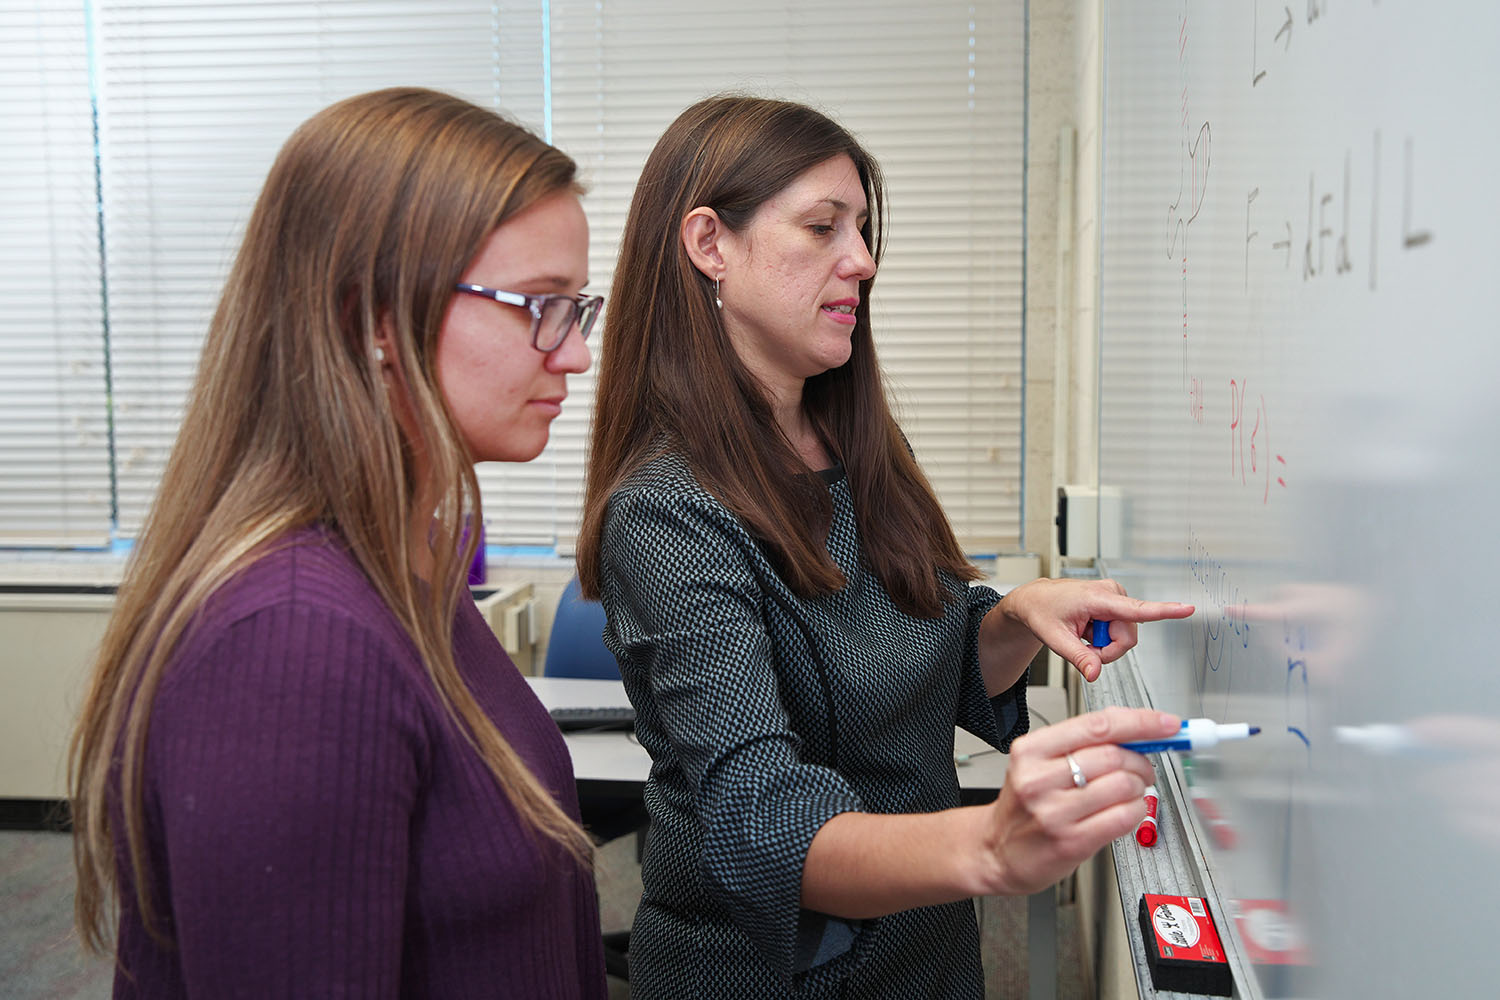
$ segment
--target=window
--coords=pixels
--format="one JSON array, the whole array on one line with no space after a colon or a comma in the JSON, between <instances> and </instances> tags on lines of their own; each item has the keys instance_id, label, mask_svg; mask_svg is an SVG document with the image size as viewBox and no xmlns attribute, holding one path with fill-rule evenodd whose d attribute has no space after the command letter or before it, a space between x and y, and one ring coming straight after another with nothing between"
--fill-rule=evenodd
<instances>
[{"instance_id":1,"label":"window","mask_svg":"<svg viewBox=\"0 0 1500 1000\"><path fill-rule=\"evenodd\" d=\"M286 135L313 111L349 94L399 83L436 87L502 110L552 139L580 163L592 233L591 291L606 292L637 171L662 128L689 102L721 90L746 90L813 102L860 135L888 173L891 220L888 253L872 305L878 341L901 421L968 550L1012 550L1020 539L1022 211L1025 3L877 2L850 9L820 0L774 6L719 2L357 2L288 3L95 0L91 27L81 12L56 13L51 4L0 3L7 65L28 68L5 76L6 165L25 183L5 194L11 263L0 276L0 329L21 352L5 379L0 448L0 543L85 544L138 532L173 440L208 318L264 173ZM490 543L570 553L578 518L593 378L575 377L549 447L534 463L480 467ZM98 130L96 174L86 47L92 26Z\"/></svg>"},{"instance_id":2,"label":"window","mask_svg":"<svg viewBox=\"0 0 1500 1000\"><path fill-rule=\"evenodd\" d=\"M85 24L82 9L39 2L0 5L0 127L5 138L0 144L0 216L5 230L0 243L0 341L6 346L0 372L0 544L101 545L109 539L112 511L107 384L93 134Z\"/></svg>"}]
</instances>

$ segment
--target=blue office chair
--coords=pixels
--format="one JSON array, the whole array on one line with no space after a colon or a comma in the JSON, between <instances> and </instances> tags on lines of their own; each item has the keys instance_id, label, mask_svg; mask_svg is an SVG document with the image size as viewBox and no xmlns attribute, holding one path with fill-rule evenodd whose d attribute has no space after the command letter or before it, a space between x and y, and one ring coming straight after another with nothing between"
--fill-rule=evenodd
<instances>
[{"instance_id":1,"label":"blue office chair","mask_svg":"<svg viewBox=\"0 0 1500 1000\"><path fill-rule=\"evenodd\" d=\"M549 637L543 669L543 676L619 680L619 665L602 640L606 619L602 604L582 599L579 580L576 576L569 581L560 598ZM627 796L596 792L580 792L580 809L584 826L598 845L632 833L637 835L637 860L643 851L643 834L649 823L649 816L639 795ZM628 981L628 955L629 931L603 933L606 970L609 975Z\"/></svg>"},{"instance_id":2,"label":"blue office chair","mask_svg":"<svg viewBox=\"0 0 1500 1000\"><path fill-rule=\"evenodd\" d=\"M620 674L615 658L601 640L606 618L601 603L582 599L579 580L575 575L568 583L559 600L549 638L543 670L543 676L619 680Z\"/></svg>"}]
</instances>

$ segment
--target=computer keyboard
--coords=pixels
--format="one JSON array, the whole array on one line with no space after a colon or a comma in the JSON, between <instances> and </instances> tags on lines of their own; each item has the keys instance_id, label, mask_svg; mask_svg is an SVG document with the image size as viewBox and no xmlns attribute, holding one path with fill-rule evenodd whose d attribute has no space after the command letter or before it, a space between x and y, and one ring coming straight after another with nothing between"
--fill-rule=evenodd
<instances>
[{"instance_id":1,"label":"computer keyboard","mask_svg":"<svg viewBox=\"0 0 1500 1000\"><path fill-rule=\"evenodd\" d=\"M549 714L563 732L588 731L629 730L633 728L636 717L634 709L628 706L588 707L567 706L549 709Z\"/></svg>"}]
</instances>

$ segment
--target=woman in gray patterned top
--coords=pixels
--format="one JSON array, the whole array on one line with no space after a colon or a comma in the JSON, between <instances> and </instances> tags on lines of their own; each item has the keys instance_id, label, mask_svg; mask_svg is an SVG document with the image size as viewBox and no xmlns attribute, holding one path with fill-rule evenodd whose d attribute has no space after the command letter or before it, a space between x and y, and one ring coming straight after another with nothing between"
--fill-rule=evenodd
<instances>
[{"instance_id":1,"label":"woman in gray patterned top","mask_svg":"<svg viewBox=\"0 0 1500 1000\"><path fill-rule=\"evenodd\" d=\"M1115 710L1068 720L1026 737L1026 665L1045 641L1091 678L1135 642L1135 622L1190 615L1191 606L1136 602L1112 582L1035 581L1004 598L979 585L883 398L867 305L879 255L882 184L876 163L842 127L800 104L725 96L689 107L664 134L643 169L621 245L600 378L578 566L585 593L601 598L609 617L604 639L617 656L653 768L645 793L653 824L642 869L644 892L631 937L632 994L639 999L724 997L982 997L983 989L972 895L1030 892L1050 884L1141 818L1149 763L1113 743L1171 733L1178 720L1155 712ZM951 746L955 722L1013 756L1004 790L995 804L960 808ZM1090 618L1114 620L1112 643L1097 652L1079 640Z\"/></svg>"}]
</instances>

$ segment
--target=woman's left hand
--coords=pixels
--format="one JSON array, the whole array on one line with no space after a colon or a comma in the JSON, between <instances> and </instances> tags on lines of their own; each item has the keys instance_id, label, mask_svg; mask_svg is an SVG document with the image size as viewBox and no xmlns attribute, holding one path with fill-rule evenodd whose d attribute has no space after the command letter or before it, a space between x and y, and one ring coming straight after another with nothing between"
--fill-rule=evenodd
<instances>
[{"instance_id":1,"label":"woman's left hand","mask_svg":"<svg viewBox=\"0 0 1500 1000\"><path fill-rule=\"evenodd\" d=\"M1072 665L1090 682L1099 676L1103 664L1116 660L1137 643L1137 623L1188 617L1194 613L1194 605L1172 602L1151 602L1129 597L1122 586L1113 580L1076 580L1036 579L1014 589L991 611L1022 627ZM1110 643L1099 649L1090 645L1087 637L1091 620L1110 621Z\"/></svg>"}]
</instances>

